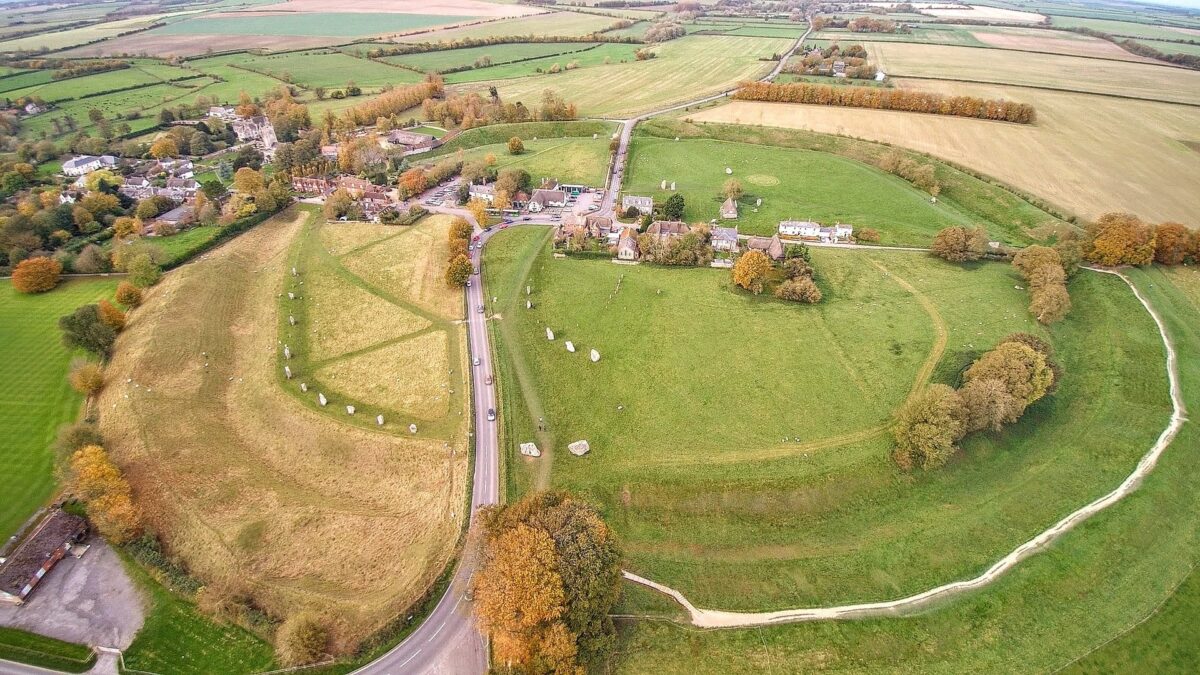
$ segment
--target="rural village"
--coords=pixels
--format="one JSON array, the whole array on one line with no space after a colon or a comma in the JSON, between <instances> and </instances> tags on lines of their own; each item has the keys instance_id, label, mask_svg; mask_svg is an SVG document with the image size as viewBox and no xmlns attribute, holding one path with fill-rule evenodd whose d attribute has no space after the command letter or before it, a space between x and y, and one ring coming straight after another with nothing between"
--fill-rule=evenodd
<instances>
[{"instance_id":1,"label":"rural village","mask_svg":"<svg viewBox=\"0 0 1200 675\"><path fill-rule=\"evenodd\" d=\"M1200 8L1181 3L1051 0L838 3L807 0L329 1L324 0L13 0L0 8L0 365L13 392L0 405L0 673L536 673L945 672L1184 673L1198 670L1195 448L1200 388Z\"/></svg>"}]
</instances>

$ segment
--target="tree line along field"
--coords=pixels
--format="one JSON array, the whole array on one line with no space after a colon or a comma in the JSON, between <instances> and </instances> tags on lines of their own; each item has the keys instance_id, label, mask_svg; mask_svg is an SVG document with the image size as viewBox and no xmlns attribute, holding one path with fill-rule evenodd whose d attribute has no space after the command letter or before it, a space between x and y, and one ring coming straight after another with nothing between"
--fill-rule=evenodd
<instances>
[{"instance_id":1,"label":"tree line along field","mask_svg":"<svg viewBox=\"0 0 1200 675\"><path fill-rule=\"evenodd\" d=\"M283 212L195 262L164 277L121 335L107 372L111 383L100 396L101 426L110 452L133 486L148 525L213 593L248 587L256 605L281 618L305 609L320 612L332 625L335 649L344 650L384 625L427 591L455 551L468 476L461 328L444 317L461 315L461 300L441 285L446 223L434 219L381 236L375 226L348 226L326 235L311 208L299 207ZM290 362L280 354L285 339L294 353ZM330 398L328 407L317 404L318 391ZM385 414L385 427L375 425L374 414ZM187 410L188 424L178 424L180 410ZM359 406L356 416L347 415L347 404ZM416 435L400 425L416 421ZM360 574L345 574L350 560ZM285 364L294 370L290 381L283 374Z\"/></svg>"},{"instance_id":2,"label":"tree line along field","mask_svg":"<svg viewBox=\"0 0 1200 675\"><path fill-rule=\"evenodd\" d=\"M59 427L74 420L80 412L82 398L71 389L67 381L68 367L72 354L61 344L58 317L71 313L77 307L112 295L117 281L109 279L78 279L65 282L50 294L30 295L17 293L8 280L0 282L0 374L11 388L0 402L0 460L7 469L0 473L0 492L6 496L0 503L0 538L12 535L52 494L55 484L52 468L54 461L53 441Z\"/></svg>"},{"instance_id":3,"label":"tree line along field","mask_svg":"<svg viewBox=\"0 0 1200 675\"><path fill-rule=\"evenodd\" d=\"M526 370L544 410L552 459L513 460L514 471L536 473L550 463L548 485L588 497L623 538L631 570L670 585L703 607L757 611L898 597L976 573L1022 541L1120 482L1162 429L1170 410L1163 371L1142 366L1164 358L1152 324L1120 280L1088 274L1073 282L1076 314L1048 336L1068 374L1059 391L1010 431L972 439L951 469L935 474L902 475L891 462L885 427L893 408L925 381L954 382L959 370L1005 335L1021 330L1037 332L1008 266L995 264L965 270L920 254L815 250L812 255L827 301L808 309L733 292L724 271L613 266L606 261L552 260L544 251L518 288L496 288L502 309L531 285L535 310L506 312ZM596 365L545 340L544 325L584 350L596 347L604 357ZM582 460L563 452L563 445L583 437L593 448ZM503 234L517 246L541 233ZM685 334L697 337L682 349L670 338ZM506 278L488 259L489 279ZM663 405L659 391L672 391L670 405Z\"/></svg>"},{"instance_id":4,"label":"tree line along field","mask_svg":"<svg viewBox=\"0 0 1200 675\"><path fill-rule=\"evenodd\" d=\"M581 115L598 116L618 116L649 110L732 88L741 80L757 78L771 69L773 62L759 60L786 50L789 40L697 35L673 40L654 47L657 57L646 61L616 64L599 69L583 69L561 73L550 78L532 77L505 81L498 86L502 98L508 100L537 101L545 87L550 86L578 106Z\"/></svg>"},{"instance_id":5,"label":"tree line along field","mask_svg":"<svg viewBox=\"0 0 1200 675\"><path fill-rule=\"evenodd\" d=\"M968 166L1086 219L1111 211L1131 211L1157 221L1171 220L1196 225L1195 215L1200 211L1200 195L1188 188L1200 175L1200 155L1184 146L1180 140L1200 137L1200 122L1192 107L1155 102L1126 100L1075 93L1027 89L1019 91L1019 100L1036 106L1039 121L1034 125L1012 125L903 112L841 109L805 105L735 102L693 114L695 121L799 129L864 138L910 148ZM1018 91L1005 86L923 80L904 80L901 85L952 95L966 95L987 98L1017 98ZM1027 161L1032 152L1041 158L1034 164Z\"/></svg>"},{"instance_id":6,"label":"tree line along field","mask_svg":"<svg viewBox=\"0 0 1200 675\"><path fill-rule=\"evenodd\" d=\"M548 12L531 16L497 20L459 27L455 27L403 36L395 39L401 42L430 42L451 41L463 38L480 38L492 36L565 36L570 37L586 35L611 27L618 19L613 17L575 12Z\"/></svg>"},{"instance_id":7,"label":"tree line along field","mask_svg":"<svg viewBox=\"0 0 1200 675\"><path fill-rule=\"evenodd\" d=\"M824 223L843 222L879 230L882 243L894 245L926 245L938 230L952 225L970 225L976 221L972 214L961 211L948 202L932 204L928 194L897 177L860 162L826 153L707 139L685 140L639 137L632 146L624 194L649 195L661 204L673 193L659 189L663 180L676 185L676 191L684 196L686 206L683 221L704 223L718 217L723 184L731 178L739 180L745 192L737 220L725 225L736 224L743 233L771 236L782 220L811 220ZM761 197L762 206L754 206Z\"/></svg>"},{"instance_id":8,"label":"tree line along field","mask_svg":"<svg viewBox=\"0 0 1200 675\"><path fill-rule=\"evenodd\" d=\"M687 673L705 669L734 673L757 672L762 662L788 663L800 668L834 668L876 672L1054 671L1084 673L1150 669L1162 672L1189 672L1193 665L1194 584L1188 581L1195 562L1194 533L1198 523L1196 494L1187 488L1200 471L1196 456L1185 451L1200 441L1195 425L1185 425L1158 465L1134 495L1089 520L1050 548L1024 561L1018 569L987 588L911 618L802 623L743 630L697 632L664 622L622 621L622 647L617 672L642 672L650 668L669 673ZM1180 356L1182 390L1189 408L1199 405L1200 370L1189 356L1200 352L1195 272L1148 269L1129 272L1135 284L1161 313ZM639 593L625 597L658 613L667 608L661 600ZM637 604L621 611L638 612Z\"/></svg>"},{"instance_id":9,"label":"tree line along field","mask_svg":"<svg viewBox=\"0 0 1200 675\"><path fill-rule=\"evenodd\" d=\"M570 71L575 69L631 63L636 61L635 53L639 47L635 45L623 44L604 44L588 50L545 57L538 59L498 65L449 74L444 78L448 84L454 84L502 80L551 73L556 70ZM547 87L554 88L555 79L542 79Z\"/></svg>"}]
</instances>

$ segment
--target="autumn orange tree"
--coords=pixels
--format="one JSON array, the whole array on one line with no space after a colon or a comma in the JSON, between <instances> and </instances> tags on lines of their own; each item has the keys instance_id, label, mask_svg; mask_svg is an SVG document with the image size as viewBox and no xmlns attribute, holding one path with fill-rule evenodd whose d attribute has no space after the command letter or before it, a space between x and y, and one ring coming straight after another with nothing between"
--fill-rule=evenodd
<instances>
[{"instance_id":1,"label":"autumn orange tree","mask_svg":"<svg viewBox=\"0 0 1200 675\"><path fill-rule=\"evenodd\" d=\"M103 299L98 302L98 314L101 321L115 331L120 331L125 327L126 321L126 315L122 310L106 299Z\"/></svg>"},{"instance_id":2,"label":"autumn orange tree","mask_svg":"<svg viewBox=\"0 0 1200 675\"><path fill-rule=\"evenodd\" d=\"M149 150L150 155L156 159L165 159L174 157L179 155L179 147L173 136L165 134L153 142Z\"/></svg>"},{"instance_id":3,"label":"autumn orange tree","mask_svg":"<svg viewBox=\"0 0 1200 675\"><path fill-rule=\"evenodd\" d=\"M621 551L611 532L593 508L561 492L533 493L515 503L484 513L484 561L474 580L477 616L492 638L497 661L518 672L555 673L584 673L584 667L600 663L615 647L616 635L609 613L619 599Z\"/></svg>"},{"instance_id":4,"label":"autumn orange tree","mask_svg":"<svg viewBox=\"0 0 1200 675\"><path fill-rule=\"evenodd\" d=\"M734 265L731 272L733 282L740 287L757 295L762 292L766 280L771 268L771 262L763 252L755 249L740 256Z\"/></svg>"},{"instance_id":5,"label":"autumn orange tree","mask_svg":"<svg viewBox=\"0 0 1200 675\"><path fill-rule=\"evenodd\" d=\"M46 257L36 257L21 261L14 270L12 276L12 281L14 289L22 293L40 293L50 291L58 285L62 271L62 264L57 260Z\"/></svg>"},{"instance_id":6,"label":"autumn orange tree","mask_svg":"<svg viewBox=\"0 0 1200 675\"><path fill-rule=\"evenodd\" d=\"M1041 324L1051 324L1063 319L1072 307L1066 285L1066 273L1061 256L1058 250L1049 247L1034 245L1021 250L1014 256L1013 263L1028 283L1031 297L1030 311Z\"/></svg>"},{"instance_id":7,"label":"autumn orange tree","mask_svg":"<svg viewBox=\"0 0 1200 675\"><path fill-rule=\"evenodd\" d=\"M73 476L73 487L77 495L87 503L89 519L106 539L115 544L126 543L138 535L141 529L140 513L132 501L132 491L129 484L103 448L97 445L89 445L78 450L71 456L70 465Z\"/></svg>"},{"instance_id":8,"label":"autumn orange tree","mask_svg":"<svg viewBox=\"0 0 1200 675\"><path fill-rule=\"evenodd\" d=\"M939 231L935 237L931 247L932 253L937 256L952 262L968 262L980 260L986 251L987 243L987 233L982 227L970 228L959 226L952 226Z\"/></svg>"},{"instance_id":9,"label":"autumn orange tree","mask_svg":"<svg viewBox=\"0 0 1200 675\"><path fill-rule=\"evenodd\" d=\"M479 227L487 227L487 214L488 204L483 199L473 198L467 203L465 207L475 219Z\"/></svg>"},{"instance_id":10,"label":"autumn orange tree","mask_svg":"<svg viewBox=\"0 0 1200 675\"><path fill-rule=\"evenodd\" d=\"M72 363L69 375L69 381L73 389L82 394L89 396L99 391L103 386L103 371L100 364L84 359L78 359Z\"/></svg>"},{"instance_id":11,"label":"autumn orange tree","mask_svg":"<svg viewBox=\"0 0 1200 675\"><path fill-rule=\"evenodd\" d=\"M1155 229L1155 245L1154 262L1165 265L1177 265L1196 254L1200 254L1200 235L1180 223L1167 222L1158 225Z\"/></svg>"},{"instance_id":12,"label":"autumn orange tree","mask_svg":"<svg viewBox=\"0 0 1200 675\"><path fill-rule=\"evenodd\" d=\"M465 286L473 271L473 267L470 261L465 254L458 254L448 265L445 274L445 279L447 284L453 286Z\"/></svg>"},{"instance_id":13,"label":"autumn orange tree","mask_svg":"<svg viewBox=\"0 0 1200 675\"><path fill-rule=\"evenodd\" d=\"M1102 215L1096 222L1088 224L1087 231L1086 259L1094 263L1106 266L1131 265L1145 265L1151 263L1155 254L1155 233L1153 228L1132 214L1124 213L1109 213Z\"/></svg>"},{"instance_id":14,"label":"autumn orange tree","mask_svg":"<svg viewBox=\"0 0 1200 675\"><path fill-rule=\"evenodd\" d=\"M142 291L132 284L127 281L121 281L118 285L115 294L116 301L128 308L134 308L140 306L143 299Z\"/></svg>"}]
</instances>

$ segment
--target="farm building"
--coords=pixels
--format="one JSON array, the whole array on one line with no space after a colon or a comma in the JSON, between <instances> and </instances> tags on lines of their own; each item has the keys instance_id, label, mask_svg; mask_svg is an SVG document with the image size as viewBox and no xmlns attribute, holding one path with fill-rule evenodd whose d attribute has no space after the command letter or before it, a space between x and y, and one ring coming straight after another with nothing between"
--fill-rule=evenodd
<instances>
[{"instance_id":1,"label":"farm building","mask_svg":"<svg viewBox=\"0 0 1200 675\"><path fill-rule=\"evenodd\" d=\"M627 195L622 197L622 213L626 212L631 207L635 208L644 215L650 214L653 209L653 199L650 197L644 197Z\"/></svg>"},{"instance_id":2,"label":"farm building","mask_svg":"<svg viewBox=\"0 0 1200 675\"><path fill-rule=\"evenodd\" d=\"M720 218L728 220L737 219L738 215L738 203L732 198L727 198L720 208Z\"/></svg>"},{"instance_id":3,"label":"farm building","mask_svg":"<svg viewBox=\"0 0 1200 675\"><path fill-rule=\"evenodd\" d=\"M235 108L231 106L211 106L207 113L207 117L221 119L227 121L231 121L237 117Z\"/></svg>"},{"instance_id":4,"label":"farm building","mask_svg":"<svg viewBox=\"0 0 1200 675\"><path fill-rule=\"evenodd\" d=\"M737 227L728 228L726 227L714 227L711 236L711 245L714 251L736 252L739 248L738 239L738 231Z\"/></svg>"},{"instance_id":5,"label":"farm building","mask_svg":"<svg viewBox=\"0 0 1200 675\"><path fill-rule=\"evenodd\" d=\"M117 158L107 155L96 156L86 155L73 157L63 162L62 167L62 173L67 176L82 176L99 169L115 167L118 163Z\"/></svg>"},{"instance_id":6,"label":"farm building","mask_svg":"<svg viewBox=\"0 0 1200 675\"><path fill-rule=\"evenodd\" d=\"M751 237L747 243L748 250L760 250L773 260L782 260L784 256L784 247L777 233L770 238L762 237Z\"/></svg>"},{"instance_id":7,"label":"farm building","mask_svg":"<svg viewBox=\"0 0 1200 675\"><path fill-rule=\"evenodd\" d=\"M403 146L406 150L406 154L413 154L428 151L439 146L441 142L433 136L404 130L393 130L388 134L387 139L388 143L394 146Z\"/></svg>"},{"instance_id":8,"label":"farm building","mask_svg":"<svg viewBox=\"0 0 1200 675\"><path fill-rule=\"evenodd\" d=\"M824 227L820 228L819 238L825 243L844 242L848 242L853 234L853 227L845 224L838 223L831 227Z\"/></svg>"},{"instance_id":9,"label":"farm building","mask_svg":"<svg viewBox=\"0 0 1200 675\"><path fill-rule=\"evenodd\" d=\"M812 221L781 221L778 227L778 234L789 237L812 238L819 238L821 229L820 224Z\"/></svg>"},{"instance_id":10,"label":"farm building","mask_svg":"<svg viewBox=\"0 0 1200 675\"><path fill-rule=\"evenodd\" d=\"M636 231L631 228L625 228L622 232L617 245L617 259L624 261L636 261L640 254L637 241Z\"/></svg>"},{"instance_id":11,"label":"farm building","mask_svg":"<svg viewBox=\"0 0 1200 675\"><path fill-rule=\"evenodd\" d=\"M161 225L177 230L185 227L193 223L195 219L195 212L193 206L185 204L170 210L147 222L143 229L143 234L150 236L154 235L157 227Z\"/></svg>"},{"instance_id":12,"label":"farm building","mask_svg":"<svg viewBox=\"0 0 1200 675\"><path fill-rule=\"evenodd\" d=\"M36 586L69 551L86 537L88 530L87 522L81 517L56 509L51 511L0 567L0 601L22 605Z\"/></svg>"}]
</instances>

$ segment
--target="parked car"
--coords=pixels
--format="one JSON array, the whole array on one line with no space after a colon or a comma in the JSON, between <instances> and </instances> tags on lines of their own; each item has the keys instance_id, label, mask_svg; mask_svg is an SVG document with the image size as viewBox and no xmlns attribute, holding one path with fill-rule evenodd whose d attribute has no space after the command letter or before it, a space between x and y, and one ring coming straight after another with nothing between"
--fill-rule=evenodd
<instances>
[{"instance_id":1,"label":"parked car","mask_svg":"<svg viewBox=\"0 0 1200 675\"><path fill-rule=\"evenodd\" d=\"M488 421L495 421L496 417L495 410L491 408L489 408L487 413L487 417Z\"/></svg>"}]
</instances>

